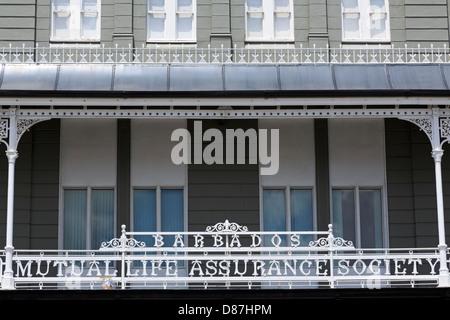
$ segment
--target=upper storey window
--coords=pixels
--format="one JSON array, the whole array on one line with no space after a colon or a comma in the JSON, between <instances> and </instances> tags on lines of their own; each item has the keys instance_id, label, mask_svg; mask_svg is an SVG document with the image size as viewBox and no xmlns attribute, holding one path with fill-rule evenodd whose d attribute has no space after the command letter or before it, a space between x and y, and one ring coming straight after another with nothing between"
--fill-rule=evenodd
<instances>
[{"instance_id":1,"label":"upper storey window","mask_svg":"<svg viewBox=\"0 0 450 320\"><path fill-rule=\"evenodd\" d=\"M147 37L149 42L194 42L196 39L196 0L148 0L148 16Z\"/></svg>"},{"instance_id":2,"label":"upper storey window","mask_svg":"<svg viewBox=\"0 0 450 320\"><path fill-rule=\"evenodd\" d=\"M388 0L341 0L342 14L342 33L343 41L368 42L385 42L390 41L389 10L389 5Z\"/></svg>"},{"instance_id":3,"label":"upper storey window","mask_svg":"<svg viewBox=\"0 0 450 320\"><path fill-rule=\"evenodd\" d=\"M100 41L100 23L101 17L100 13L101 7L101 0L52 0L51 5L52 14L51 19L51 40L56 41Z\"/></svg>"},{"instance_id":4,"label":"upper storey window","mask_svg":"<svg viewBox=\"0 0 450 320\"><path fill-rule=\"evenodd\" d=\"M293 26L293 0L245 0L246 20L246 41L294 41Z\"/></svg>"}]
</instances>

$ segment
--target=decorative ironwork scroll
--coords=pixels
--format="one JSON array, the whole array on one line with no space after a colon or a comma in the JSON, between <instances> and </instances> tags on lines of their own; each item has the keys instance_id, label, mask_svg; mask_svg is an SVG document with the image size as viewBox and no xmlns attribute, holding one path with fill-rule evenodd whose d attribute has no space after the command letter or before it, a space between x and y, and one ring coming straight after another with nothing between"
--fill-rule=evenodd
<instances>
[{"instance_id":1,"label":"decorative ironwork scroll","mask_svg":"<svg viewBox=\"0 0 450 320\"><path fill-rule=\"evenodd\" d=\"M8 137L8 120L4 119L0 119L0 139L4 139Z\"/></svg>"},{"instance_id":2,"label":"decorative ironwork scroll","mask_svg":"<svg viewBox=\"0 0 450 320\"><path fill-rule=\"evenodd\" d=\"M450 139L450 119L448 118L444 118L446 119L440 119L440 131L441 137L447 141Z\"/></svg>"},{"instance_id":3,"label":"decorative ironwork scroll","mask_svg":"<svg viewBox=\"0 0 450 320\"><path fill-rule=\"evenodd\" d=\"M419 127L421 131L425 133L429 139L432 144L433 142L433 130L434 130L432 121L431 117L423 118L412 118L400 117L400 119L408 121L414 124ZM439 134L440 134L439 138L443 140L440 141L441 146L446 142L450 141L450 118L444 118L439 120L439 128L434 129L439 130Z\"/></svg>"},{"instance_id":4,"label":"decorative ironwork scroll","mask_svg":"<svg viewBox=\"0 0 450 320\"><path fill-rule=\"evenodd\" d=\"M421 131L422 131L426 134L430 141L431 143L432 141L432 133L433 135L432 121L430 117L426 117L428 118L400 118L400 119L408 121L414 124L419 127Z\"/></svg>"},{"instance_id":5,"label":"decorative ironwork scroll","mask_svg":"<svg viewBox=\"0 0 450 320\"><path fill-rule=\"evenodd\" d=\"M245 226L240 226L239 224L235 223L231 223L227 220L225 220L225 222L218 223L212 226L208 226L206 229L207 232L247 232L248 228Z\"/></svg>"},{"instance_id":6,"label":"decorative ironwork scroll","mask_svg":"<svg viewBox=\"0 0 450 320\"><path fill-rule=\"evenodd\" d=\"M142 248L146 247L146 246L145 242L142 242L137 240L133 238L124 238L120 237L122 238L115 238L109 241L105 242L102 243L100 249L111 248L119 249L122 248L128 248L126 249L133 248Z\"/></svg>"},{"instance_id":7,"label":"decorative ironwork scroll","mask_svg":"<svg viewBox=\"0 0 450 320\"><path fill-rule=\"evenodd\" d=\"M17 122L17 141L19 141L23 134L27 131L35 124L50 119L46 119L39 118L35 119L18 119Z\"/></svg>"},{"instance_id":8,"label":"decorative ironwork scroll","mask_svg":"<svg viewBox=\"0 0 450 320\"><path fill-rule=\"evenodd\" d=\"M343 238L339 237L334 238L334 237L325 237L321 238L317 239L319 240L310 241L309 246L312 247L345 247L352 248L354 247L353 242L348 240L344 240Z\"/></svg>"},{"instance_id":9,"label":"decorative ironwork scroll","mask_svg":"<svg viewBox=\"0 0 450 320\"><path fill-rule=\"evenodd\" d=\"M126 249L135 248L145 248L146 246L145 242L136 240L137 239L131 238L127 238L126 235L125 225L122 225L122 236L119 238L114 238L101 244L100 249L105 249L109 248L114 249L118 249L122 248Z\"/></svg>"},{"instance_id":10,"label":"decorative ironwork scroll","mask_svg":"<svg viewBox=\"0 0 450 320\"><path fill-rule=\"evenodd\" d=\"M16 125L16 129L10 128L10 119L0 119L0 142L2 142L9 147L16 146L19 141L25 132L29 130L34 124L51 119L49 118L32 118L28 119L17 119ZM14 144L10 141L7 142L6 140L11 138L10 130L16 130L16 140Z\"/></svg>"}]
</instances>

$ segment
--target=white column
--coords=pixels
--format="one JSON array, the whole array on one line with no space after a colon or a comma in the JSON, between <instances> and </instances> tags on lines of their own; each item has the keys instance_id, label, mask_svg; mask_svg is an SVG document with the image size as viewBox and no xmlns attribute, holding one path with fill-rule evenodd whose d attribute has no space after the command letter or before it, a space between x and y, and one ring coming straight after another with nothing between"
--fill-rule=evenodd
<instances>
[{"instance_id":1,"label":"white column","mask_svg":"<svg viewBox=\"0 0 450 320\"><path fill-rule=\"evenodd\" d=\"M445 236L445 223L444 216L443 193L442 184L441 163L441 159L443 155L443 149L435 149L431 152L434 159L435 165L436 190L437 204L438 227L439 245L438 245L440 256L439 283L439 286L444 286L446 287L450 285L449 276L449 271L447 265L447 259L446 250L447 248Z\"/></svg>"},{"instance_id":2,"label":"white column","mask_svg":"<svg viewBox=\"0 0 450 320\"><path fill-rule=\"evenodd\" d=\"M439 249L440 259L439 280L438 285L441 287L446 287L450 286L449 271L447 264L447 253L446 255L447 248L445 234L444 204L443 199L442 173L441 164L441 160L444 152L441 147L440 128L438 111L434 110L432 121L432 142L433 146L432 155L434 159L435 167L436 191L437 208L438 226Z\"/></svg>"},{"instance_id":3,"label":"white column","mask_svg":"<svg viewBox=\"0 0 450 320\"><path fill-rule=\"evenodd\" d=\"M5 254L6 252L5 271L2 280L2 289L15 289L12 258L14 249L13 244L13 229L14 207L14 189L15 185L14 181L15 171L15 163L18 156L17 147L17 122L15 114L15 109L10 117L9 124L9 139L8 148L6 152L8 159L8 179L7 202L7 216L6 239Z\"/></svg>"}]
</instances>

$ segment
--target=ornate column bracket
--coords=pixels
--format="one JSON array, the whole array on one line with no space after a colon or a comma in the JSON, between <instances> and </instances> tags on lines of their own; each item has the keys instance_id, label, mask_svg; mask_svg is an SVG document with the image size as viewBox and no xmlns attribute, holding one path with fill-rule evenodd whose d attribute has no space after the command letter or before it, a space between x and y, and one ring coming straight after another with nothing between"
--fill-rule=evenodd
<instances>
[{"instance_id":1,"label":"ornate column bracket","mask_svg":"<svg viewBox=\"0 0 450 320\"><path fill-rule=\"evenodd\" d=\"M8 138L8 120L6 119L0 119L0 142L7 144L7 143L3 140Z\"/></svg>"},{"instance_id":2,"label":"ornate column bracket","mask_svg":"<svg viewBox=\"0 0 450 320\"><path fill-rule=\"evenodd\" d=\"M444 118L440 119L438 128L434 128L432 117L412 118L400 117L399 119L407 121L412 123L419 127L421 131L423 131L427 136L432 144L433 148L435 149L439 140L441 150L445 142L450 142L450 118ZM438 139L434 136L435 133L434 130L438 130Z\"/></svg>"},{"instance_id":3,"label":"ornate column bracket","mask_svg":"<svg viewBox=\"0 0 450 320\"><path fill-rule=\"evenodd\" d=\"M432 144L433 140L433 125L431 117L415 118L417 117L412 118L400 117L399 119L407 121L412 123L419 127L421 131L422 131L426 134Z\"/></svg>"},{"instance_id":4,"label":"ornate column bracket","mask_svg":"<svg viewBox=\"0 0 450 320\"><path fill-rule=\"evenodd\" d=\"M17 141L18 143L23 134L27 131L29 131L30 128L37 123L47 120L51 120L48 118L40 118L36 119L18 119L17 122Z\"/></svg>"},{"instance_id":5,"label":"ornate column bracket","mask_svg":"<svg viewBox=\"0 0 450 320\"><path fill-rule=\"evenodd\" d=\"M16 122L16 128L10 128L9 124L11 121L7 119L0 119L0 142L5 144L9 149L15 149L14 147L18 144L21 138L26 131L29 131L30 128L37 123L51 119L49 118L38 118L22 119L18 118ZM16 137L14 142L9 140L14 136ZM15 134L12 134L11 130L15 130Z\"/></svg>"}]
</instances>

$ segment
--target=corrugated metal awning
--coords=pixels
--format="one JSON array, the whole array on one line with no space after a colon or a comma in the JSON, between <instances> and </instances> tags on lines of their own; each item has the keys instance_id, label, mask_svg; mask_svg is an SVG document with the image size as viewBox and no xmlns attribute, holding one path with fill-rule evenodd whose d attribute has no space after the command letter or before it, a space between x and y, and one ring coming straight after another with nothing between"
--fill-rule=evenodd
<instances>
[{"instance_id":1,"label":"corrugated metal awning","mask_svg":"<svg viewBox=\"0 0 450 320\"><path fill-rule=\"evenodd\" d=\"M238 65L215 64L201 65L192 64L150 65L134 65L82 64L50 65L2 64L0 68L0 95L46 92L57 94L75 92L81 92L93 94L118 93L210 93L251 92L255 94L271 92L275 94L280 93L298 93L307 94L325 92L330 94L346 92L370 94L374 93L405 92L412 94L420 92L447 94L449 90L450 76L450 64L419 64L415 65L377 64L345 64L287 65Z\"/></svg>"}]
</instances>

